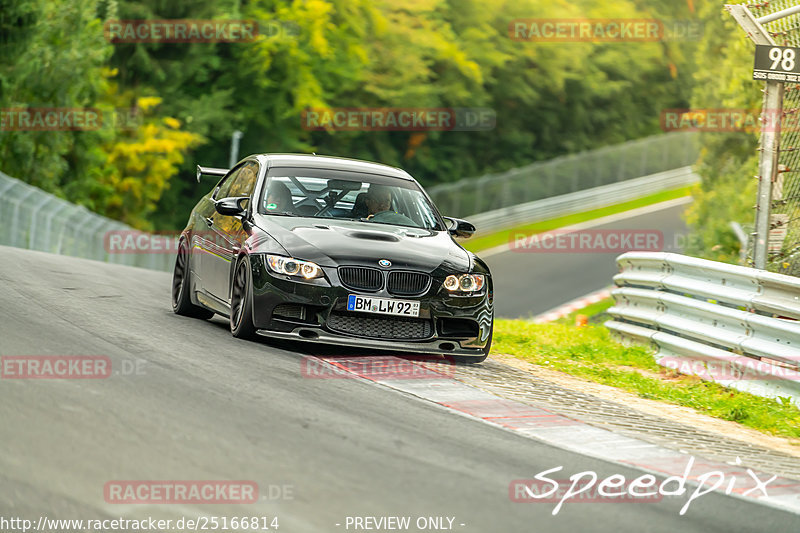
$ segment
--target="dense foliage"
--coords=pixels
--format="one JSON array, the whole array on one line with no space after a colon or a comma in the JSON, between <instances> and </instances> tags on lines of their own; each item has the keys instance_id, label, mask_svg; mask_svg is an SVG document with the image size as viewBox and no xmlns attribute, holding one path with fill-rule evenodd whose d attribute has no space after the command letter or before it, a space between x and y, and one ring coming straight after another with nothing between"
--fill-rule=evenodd
<instances>
[{"instance_id":1,"label":"dense foliage","mask_svg":"<svg viewBox=\"0 0 800 533\"><path fill-rule=\"evenodd\" d=\"M450 181L659 132L659 116L662 109L686 107L693 84L693 49L697 43L681 41L610 43L536 43L510 39L508 23L517 18L652 18L689 20L696 17L694 1L642 0L552 2L541 0L195 0L174 2L163 0L0 0L0 107L94 107L113 117L116 109L133 109L134 120L122 127L113 119L96 131L0 131L0 170L100 212L145 229L179 227L202 189L193 182L193 164L227 166L231 133L243 131L240 155L258 152L311 152L362 158L403 166L426 184ZM308 131L299 120L304 109L322 107L378 107L491 108L496 114L496 127L490 131L441 132ZM121 19L255 19L268 30L249 43L111 43L103 33L104 22Z\"/></svg>"},{"instance_id":2,"label":"dense foliage","mask_svg":"<svg viewBox=\"0 0 800 533\"><path fill-rule=\"evenodd\" d=\"M752 226L755 215L758 163L758 136L756 132L739 131L735 132L710 132L701 134L702 152L696 169L702 177L702 183L693 194L695 201L689 208L688 221L694 233L686 253L712 259L736 263L739 257L740 243L730 227L731 221ZM727 109L759 110L761 106L763 83L752 81L753 44L729 14L723 11L720 5L708 4L703 6L700 14L706 21L706 31L696 53L698 63L707 58L714 58L713 68L699 69L695 75L697 82L691 101L693 109Z\"/></svg>"}]
</instances>

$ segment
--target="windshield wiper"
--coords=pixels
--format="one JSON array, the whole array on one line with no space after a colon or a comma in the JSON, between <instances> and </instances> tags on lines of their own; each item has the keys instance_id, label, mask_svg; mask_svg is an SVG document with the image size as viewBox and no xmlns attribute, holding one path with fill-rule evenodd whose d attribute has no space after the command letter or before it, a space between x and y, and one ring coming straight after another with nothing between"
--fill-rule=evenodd
<instances>
[{"instance_id":1,"label":"windshield wiper","mask_svg":"<svg viewBox=\"0 0 800 533\"><path fill-rule=\"evenodd\" d=\"M282 216L299 217L300 215L290 212L271 212L266 214L269 214L267 215Z\"/></svg>"}]
</instances>

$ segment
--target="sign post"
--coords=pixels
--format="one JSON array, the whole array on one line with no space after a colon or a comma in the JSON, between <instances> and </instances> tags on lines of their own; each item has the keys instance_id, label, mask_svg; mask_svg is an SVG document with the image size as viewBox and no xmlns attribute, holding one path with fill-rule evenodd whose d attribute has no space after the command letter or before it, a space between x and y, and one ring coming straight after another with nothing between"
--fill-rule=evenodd
<instances>
[{"instance_id":1,"label":"sign post","mask_svg":"<svg viewBox=\"0 0 800 533\"><path fill-rule=\"evenodd\" d=\"M784 83L789 75L796 77L800 72L795 71L797 61L791 48L777 46L772 37L753 15L744 4L724 6L757 46L753 78L766 80L762 109L761 150L759 164L759 180L753 258L754 268L766 269L769 247L769 237L771 225L772 185L777 178L778 160L780 149L780 129L784 89ZM773 118L765 128L765 121L770 119L770 113Z\"/></svg>"}]
</instances>

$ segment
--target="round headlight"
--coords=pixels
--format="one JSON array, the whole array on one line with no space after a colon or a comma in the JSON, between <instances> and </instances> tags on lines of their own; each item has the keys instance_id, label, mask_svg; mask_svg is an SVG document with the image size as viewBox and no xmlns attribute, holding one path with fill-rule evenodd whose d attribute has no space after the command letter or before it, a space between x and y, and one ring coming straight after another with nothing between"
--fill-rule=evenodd
<instances>
[{"instance_id":1,"label":"round headlight","mask_svg":"<svg viewBox=\"0 0 800 533\"><path fill-rule=\"evenodd\" d=\"M475 283L473 277L470 275L463 275L459 281L459 285L461 290L467 292L474 290Z\"/></svg>"},{"instance_id":2,"label":"round headlight","mask_svg":"<svg viewBox=\"0 0 800 533\"><path fill-rule=\"evenodd\" d=\"M289 260L284 263L283 267L286 274L291 275L296 275L300 270L300 266L296 261Z\"/></svg>"},{"instance_id":3,"label":"round headlight","mask_svg":"<svg viewBox=\"0 0 800 533\"><path fill-rule=\"evenodd\" d=\"M452 291L457 290L459 286L459 282L457 277L453 275L449 275L445 280L443 285L446 290Z\"/></svg>"},{"instance_id":4,"label":"round headlight","mask_svg":"<svg viewBox=\"0 0 800 533\"><path fill-rule=\"evenodd\" d=\"M317 267L309 263L304 263L301 270L302 274L306 278L312 278L316 276L317 272Z\"/></svg>"}]
</instances>

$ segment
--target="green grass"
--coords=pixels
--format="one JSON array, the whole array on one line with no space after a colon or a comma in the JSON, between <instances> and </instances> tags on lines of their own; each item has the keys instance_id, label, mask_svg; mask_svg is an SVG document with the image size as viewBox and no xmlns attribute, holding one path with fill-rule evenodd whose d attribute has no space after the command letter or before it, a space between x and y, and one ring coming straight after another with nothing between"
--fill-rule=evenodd
<instances>
[{"instance_id":1,"label":"green grass","mask_svg":"<svg viewBox=\"0 0 800 533\"><path fill-rule=\"evenodd\" d=\"M610 385L636 394L641 397L693 408L702 413L722 419L733 421L768 434L791 438L800 438L800 410L793 405L726 388L691 376L684 376L656 364L650 349L637 346L624 346L614 341L606 328L595 324L580 328L558 323L539 324L518 320L497 319L495 323L493 352L511 355L534 364L606 385Z\"/></svg>"},{"instance_id":2,"label":"green grass","mask_svg":"<svg viewBox=\"0 0 800 533\"><path fill-rule=\"evenodd\" d=\"M683 187L676 189L665 191L626 202L614 205L534 223L466 240L460 242L468 251L477 252L508 243L512 234L521 233L531 234L549 231L614 214L690 195L691 187Z\"/></svg>"},{"instance_id":3,"label":"green grass","mask_svg":"<svg viewBox=\"0 0 800 533\"><path fill-rule=\"evenodd\" d=\"M577 315L585 315L591 319L594 316L599 315L615 304L614 299L610 297L604 299L577 310L555 321L555 323L560 323L570 325L574 325L576 320Z\"/></svg>"}]
</instances>

